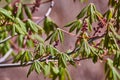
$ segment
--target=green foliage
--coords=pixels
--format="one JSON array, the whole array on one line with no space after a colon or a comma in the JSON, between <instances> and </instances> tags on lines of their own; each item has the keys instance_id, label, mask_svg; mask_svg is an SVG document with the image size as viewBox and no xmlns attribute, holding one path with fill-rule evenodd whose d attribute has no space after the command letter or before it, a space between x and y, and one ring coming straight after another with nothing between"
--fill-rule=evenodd
<instances>
[{"instance_id":1,"label":"green foliage","mask_svg":"<svg viewBox=\"0 0 120 80\"><path fill-rule=\"evenodd\" d=\"M12 13L2 8L0 8L0 13L4 15L5 17L10 19L13 20L13 19L12 15L11 17Z\"/></svg>"},{"instance_id":2,"label":"green foliage","mask_svg":"<svg viewBox=\"0 0 120 80\"><path fill-rule=\"evenodd\" d=\"M77 20L75 21L74 21L66 25L65 27L69 27L72 26L69 31L70 32L74 31L76 28L76 34L79 32L82 27L82 21L81 20Z\"/></svg>"},{"instance_id":3,"label":"green foliage","mask_svg":"<svg viewBox=\"0 0 120 80\"><path fill-rule=\"evenodd\" d=\"M25 5L25 7L24 5L25 12L28 18L32 19L32 14L30 8L27 8L29 7Z\"/></svg>"},{"instance_id":4,"label":"green foliage","mask_svg":"<svg viewBox=\"0 0 120 80\"><path fill-rule=\"evenodd\" d=\"M33 19L33 13L32 9L37 9L35 8L39 6L35 4L32 6L30 6L21 1L16 2L13 6L12 4L11 6L12 0L6 0L6 5L2 8L0 8L0 53L1 53L3 57L8 52L10 48L13 48L13 59L13 63L20 63L19 67L20 66L25 66L30 65L30 67L28 71L27 77L34 71L38 74L43 73L45 77L48 77L53 79L54 80L58 79L61 80L71 80L71 77L68 70L68 64L73 65L77 64L74 62L90 58L95 63L99 61L105 62L105 66L106 80L120 80L120 75L118 71L120 70L120 51L119 46L120 36L118 33L120 25L120 1L118 0L108 0L108 6L110 6L106 12L105 10L104 14L103 14L97 10L96 6L92 3L89 4L81 10L74 21L72 21L64 26L65 28L69 28L68 32L62 29L47 15L44 16L44 21L42 27L36 23ZM68 51L68 50L64 52L59 50L56 46L60 44L64 44L64 33L66 33L72 36L77 36L77 39L75 43L75 47L73 51ZM48 11L48 12L52 10L51 5ZM101 28L104 28L105 31L102 31ZM73 35L74 30L77 33ZM86 0L80 0L82 2ZM48 14L50 13L45 13ZM95 24L97 25L92 25Z\"/></svg>"},{"instance_id":5,"label":"green foliage","mask_svg":"<svg viewBox=\"0 0 120 80\"><path fill-rule=\"evenodd\" d=\"M56 41L60 40L60 42L63 42L64 36L62 31L58 28L50 34L47 38L46 40L49 40L50 38L50 44L51 44Z\"/></svg>"},{"instance_id":6,"label":"green foliage","mask_svg":"<svg viewBox=\"0 0 120 80\"><path fill-rule=\"evenodd\" d=\"M55 30L55 28L59 27L49 18L51 17L46 17L44 21L44 29L46 34L48 35L50 32Z\"/></svg>"},{"instance_id":7,"label":"green foliage","mask_svg":"<svg viewBox=\"0 0 120 80\"><path fill-rule=\"evenodd\" d=\"M113 61L111 59L107 59L107 61L105 65L106 78L108 78L108 80L119 80L120 79L120 75L117 71L113 65Z\"/></svg>"},{"instance_id":8,"label":"green foliage","mask_svg":"<svg viewBox=\"0 0 120 80\"><path fill-rule=\"evenodd\" d=\"M95 5L92 3L89 4L89 5L82 9L80 13L78 14L77 19L79 19L85 17L83 16L88 17L89 21L91 24L96 21L96 20L98 16L102 17L102 14L97 11Z\"/></svg>"}]
</instances>

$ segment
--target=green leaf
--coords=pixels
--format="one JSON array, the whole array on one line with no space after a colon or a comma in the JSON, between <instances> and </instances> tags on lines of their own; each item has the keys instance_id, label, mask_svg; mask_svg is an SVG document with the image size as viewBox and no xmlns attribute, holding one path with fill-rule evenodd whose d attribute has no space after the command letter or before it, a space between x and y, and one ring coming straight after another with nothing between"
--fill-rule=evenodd
<instances>
[{"instance_id":1,"label":"green leaf","mask_svg":"<svg viewBox=\"0 0 120 80\"><path fill-rule=\"evenodd\" d=\"M40 67L39 63L40 65L39 61L35 61L35 70L39 75L41 71Z\"/></svg>"},{"instance_id":2,"label":"green leaf","mask_svg":"<svg viewBox=\"0 0 120 80\"><path fill-rule=\"evenodd\" d=\"M108 10L105 14L107 18L107 20L110 20L112 18L113 14L113 9L111 7L110 10Z\"/></svg>"},{"instance_id":3,"label":"green leaf","mask_svg":"<svg viewBox=\"0 0 120 80\"><path fill-rule=\"evenodd\" d=\"M59 76L59 80L65 80L65 69L61 67L60 66L59 72L60 70Z\"/></svg>"},{"instance_id":4,"label":"green leaf","mask_svg":"<svg viewBox=\"0 0 120 80\"><path fill-rule=\"evenodd\" d=\"M78 33L82 27L82 22L83 21L79 20L79 23L76 30L76 34L78 34Z\"/></svg>"},{"instance_id":5,"label":"green leaf","mask_svg":"<svg viewBox=\"0 0 120 80\"><path fill-rule=\"evenodd\" d=\"M66 75L68 79L68 80L72 80L70 74L67 69L65 69Z\"/></svg>"},{"instance_id":6,"label":"green leaf","mask_svg":"<svg viewBox=\"0 0 120 80\"><path fill-rule=\"evenodd\" d=\"M37 40L41 43L44 43L44 41L42 37L38 34L34 34L33 33L32 38Z\"/></svg>"},{"instance_id":7,"label":"green leaf","mask_svg":"<svg viewBox=\"0 0 120 80\"><path fill-rule=\"evenodd\" d=\"M72 21L74 22L71 22L65 25L65 27L69 27L75 23L77 21Z\"/></svg>"},{"instance_id":8,"label":"green leaf","mask_svg":"<svg viewBox=\"0 0 120 80\"><path fill-rule=\"evenodd\" d=\"M63 42L64 38L63 32L59 29L58 31L59 33L60 42Z\"/></svg>"},{"instance_id":9,"label":"green leaf","mask_svg":"<svg viewBox=\"0 0 120 80\"><path fill-rule=\"evenodd\" d=\"M47 45L46 48L46 52L52 54L50 55L55 56L60 52L58 50L51 45Z\"/></svg>"},{"instance_id":10,"label":"green leaf","mask_svg":"<svg viewBox=\"0 0 120 80\"><path fill-rule=\"evenodd\" d=\"M26 5L24 5L24 9L26 14L28 18L32 19L32 14L30 8Z\"/></svg>"},{"instance_id":11,"label":"green leaf","mask_svg":"<svg viewBox=\"0 0 120 80\"><path fill-rule=\"evenodd\" d=\"M54 29L58 27L49 17L46 17L44 21L44 28L42 29L44 29L46 34L48 35L50 32L54 31Z\"/></svg>"},{"instance_id":12,"label":"green leaf","mask_svg":"<svg viewBox=\"0 0 120 80\"><path fill-rule=\"evenodd\" d=\"M30 52L26 51L25 51L21 57L21 65L23 65L27 62L31 60L32 60L32 56Z\"/></svg>"},{"instance_id":13,"label":"green leaf","mask_svg":"<svg viewBox=\"0 0 120 80\"><path fill-rule=\"evenodd\" d=\"M84 48L85 48L86 55L84 56L88 57L90 55L90 51L91 52L89 47L87 43L85 42Z\"/></svg>"},{"instance_id":14,"label":"green leaf","mask_svg":"<svg viewBox=\"0 0 120 80\"><path fill-rule=\"evenodd\" d=\"M76 28L76 34L79 32L82 26L82 21L80 20L75 20L77 21L72 21L74 22L70 23L64 27L70 27L71 25L71 27L69 31L70 32L74 31Z\"/></svg>"},{"instance_id":15,"label":"green leaf","mask_svg":"<svg viewBox=\"0 0 120 80\"><path fill-rule=\"evenodd\" d=\"M20 27L19 25L15 24L13 24L13 28L14 26L17 33L22 34L24 35L25 33Z\"/></svg>"},{"instance_id":16,"label":"green leaf","mask_svg":"<svg viewBox=\"0 0 120 80\"><path fill-rule=\"evenodd\" d=\"M52 56L55 56L55 54L52 46L49 47L50 53Z\"/></svg>"},{"instance_id":17,"label":"green leaf","mask_svg":"<svg viewBox=\"0 0 120 80\"><path fill-rule=\"evenodd\" d=\"M77 20L72 26L69 31L70 32L74 31L77 26L79 25L79 21Z\"/></svg>"},{"instance_id":18,"label":"green leaf","mask_svg":"<svg viewBox=\"0 0 120 80\"><path fill-rule=\"evenodd\" d=\"M10 12L2 8L0 8L0 13L1 13L7 17L14 21L13 17L12 17Z\"/></svg>"},{"instance_id":19,"label":"green leaf","mask_svg":"<svg viewBox=\"0 0 120 80\"><path fill-rule=\"evenodd\" d=\"M103 16L100 12L96 11L95 10L95 14L100 17L103 18Z\"/></svg>"},{"instance_id":20,"label":"green leaf","mask_svg":"<svg viewBox=\"0 0 120 80\"><path fill-rule=\"evenodd\" d=\"M80 13L77 15L77 19L79 19L83 17L84 17L85 13L86 14L88 7L87 5L86 7L82 9Z\"/></svg>"},{"instance_id":21,"label":"green leaf","mask_svg":"<svg viewBox=\"0 0 120 80\"><path fill-rule=\"evenodd\" d=\"M17 24L21 27L22 31L24 31L25 34L27 34L27 31L25 23L18 18L15 19L15 20Z\"/></svg>"},{"instance_id":22,"label":"green leaf","mask_svg":"<svg viewBox=\"0 0 120 80\"><path fill-rule=\"evenodd\" d=\"M18 9L17 12L16 17L19 17L21 13L22 5L23 4L19 3L17 5Z\"/></svg>"},{"instance_id":23,"label":"green leaf","mask_svg":"<svg viewBox=\"0 0 120 80\"><path fill-rule=\"evenodd\" d=\"M57 67L52 67L52 70L56 76L59 72L59 68Z\"/></svg>"},{"instance_id":24,"label":"green leaf","mask_svg":"<svg viewBox=\"0 0 120 80\"><path fill-rule=\"evenodd\" d=\"M31 66L27 74L27 78L29 76L31 72L35 69L35 61Z\"/></svg>"},{"instance_id":25,"label":"green leaf","mask_svg":"<svg viewBox=\"0 0 120 80\"><path fill-rule=\"evenodd\" d=\"M52 33L54 33L51 37L50 44L54 43L53 42L58 40L58 35L59 37L57 29L55 32Z\"/></svg>"},{"instance_id":26,"label":"green leaf","mask_svg":"<svg viewBox=\"0 0 120 80\"><path fill-rule=\"evenodd\" d=\"M29 19L27 21L27 27L31 27L29 28L34 32L38 33L39 29L40 30L42 34L43 30L39 25L38 25Z\"/></svg>"},{"instance_id":27,"label":"green leaf","mask_svg":"<svg viewBox=\"0 0 120 80\"><path fill-rule=\"evenodd\" d=\"M35 52L37 52L36 56L35 54L35 59L37 59L43 56L44 54L45 52L46 54L46 48L45 50L44 44L40 43L35 49Z\"/></svg>"},{"instance_id":28,"label":"green leaf","mask_svg":"<svg viewBox=\"0 0 120 80\"><path fill-rule=\"evenodd\" d=\"M55 32L52 33L49 35L48 36L45 40L46 41L50 39L54 33Z\"/></svg>"},{"instance_id":29,"label":"green leaf","mask_svg":"<svg viewBox=\"0 0 120 80\"><path fill-rule=\"evenodd\" d=\"M19 35L18 38L18 44L20 47L24 47L23 46L24 35Z\"/></svg>"},{"instance_id":30,"label":"green leaf","mask_svg":"<svg viewBox=\"0 0 120 80\"><path fill-rule=\"evenodd\" d=\"M28 47L30 48L35 46L34 45L34 44L32 40L27 40L27 42L26 42Z\"/></svg>"},{"instance_id":31,"label":"green leaf","mask_svg":"<svg viewBox=\"0 0 120 80\"><path fill-rule=\"evenodd\" d=\"M27 26L30 27L31 30L37 33L38 33L38 29L35 25L31 24L34 23L32 21L28 19L27 22Z\"/></svg>"},{"instance_id":32,"label":"green leaf","mask_svg":"<svg viewBox=\"0 0 120 80\"><path fill-rule=\"evenodd\" d=\"M39 53L40 57L41 56L45 53L45 49L44 44L40 44L39 49L40 52Z\"/></svg>"},{"instance_id":33,"label":"green leaf","mask_svg":"<svg viewBox=\"0 0 120 80\"><path fill-rule=\"evenodd\" d=\"M66 68L67 66L66 62L67 62L65 57L64 54L61 54L61 61L62 67Z\"/></svg>"},{"instance_id":34,"label":"green leaf","mask_svg":"<svg viewBox=\"0 0 120 80\"><path fill-rule=\"evenodd\" d=\"M111 26L109 26L115 37L120 40L120 35L118 35L113 27L113 25L112 24L108 24Z\"/></svg>"},{"instance_id":35,"label":"green leaf","mask_svg":"<svg viewBox=\"0 0 120 80\"><path fill-rule=\"evenodd\" d=\"M93 23L95 20L95 11L93 7L95 5L91 3L88 9L88 10L90 14L90 20L89 20L92 25L92 21Z\"/></svg>"},{"instance_id":36,"label":"green leaf","mask_svg":"<svg viewBox=\"0 0 120 80\"><path fill-rule=\"evenodd\" d=\"M22 21L24 18L24 16L23 7L21 10L20 16L19 16Z\"/></svg>"},{"instance_id":37,"label":"green leaf","mask_svg":"<svg viewBox=\"0 0 120 80\"><path fill-rule=\"evenodd\" d=\"M111 77L112 79L112 75L114 80L117 78L117 80L119 80L120 79L120 75L113 65L113 61L111 59L107 59L107 64L106 64L110 70L108 73L108 76L105 76L109 78ZM110 73L111 73L111 74L110 75Z\"/></svg>"},{"instance_id":38,"label":"green leaf","mask_svg":"<svg viewBox=\"0 0 120 80\"><path fill-rule=\"evenodd\" d=\"M114 57L113 65L117 67L118 68L120 64L120 51L116 51L116 53Z\"/></svg>"},{"instance_id":39,"label":"green leaf","mask_svg":"<svg viewBox=\"0 0 120 80\"><path fill-rule=\"evenodd\" d=\"M50 63L46 64L44 66L44 72L45 76L49 75L50 73Z\"/></svg>"},{"instance_id":40,"label":"green leaf","mask_svg":"<svg viewBox=\"0 0 120 80\"><path fill-rule=\"evenodd\" d=\"M23 65L26 61L25 62L26 52L24 52L21 57L21 65Z\"/></svg>"},{"instance_id":41,"label":"green leaf","mask_svg":"<svg viewBox=\"0 0 120 80\"><path fill-rule=\"evenodd\" d=\"M95 54L93 57L93 62L96 63L98 59L98 58Z\"/></svg>"},{"instance_id":42,"label":"green leaf","mask_svg":"<svg viewBox=\"0 0 120 80\"><path fill-rule=\"evenodd\" d=\"M23 51L21 51L18 53L19 54L15 56L13 63L18 62L21 60L21 57L23 53Z\"/></svg>"},{"instance_id":43,"label":"green leaf","mask_svg":"<svg viewBox=\"0 0 120 80\"><path fill-rule=\"evenodd\" d=\"M12 11L13 9L12 5L10 4L8 4L3 7L3 8L9 11Z\"/></svg>"},{"instance_id":44,"label":"green leaf","mask_svg":"<svg viewBox=\"0 0 120 80\"><path fill-rule=\"evenodd\" d=\"M89 31L92 31L92 26L88 19L86 19L86 20L88 27Z\"/></svg>"},{"instance_id":45,"label":"green leaf","mask_svg":"<svg viewBox=\"0 0 120 80\"><path fill-rule=\"evenodd\" d=\"M26 51L25 60L27 62L31 60L32 56L30 52Z\"/></svg>"}]
</instances>

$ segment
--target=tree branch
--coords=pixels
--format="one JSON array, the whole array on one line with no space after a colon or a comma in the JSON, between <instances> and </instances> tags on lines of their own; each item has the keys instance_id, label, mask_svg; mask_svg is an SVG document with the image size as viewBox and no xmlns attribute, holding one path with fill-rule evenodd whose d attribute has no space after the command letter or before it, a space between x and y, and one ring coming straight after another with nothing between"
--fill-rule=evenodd
<instances>
[{"instance_id":1,"label":"tree branch","mask_svg":"<svg viewBox=\"0 0 120 80\"><path fill-rule=\"evenodd\" d=\"M104 34L100 36L97 36L93 37L88 40L88 43L92 43L92 42L105 36L105 34ZM78 47L76 48L71 52L67 53L68 55L72 55L73 54L79 50L81 49Z\"/></svg>"},{"instance_id":2,"label":"tree branch","mask_svg":"<svg viewBox=\"0 0 120 80\"><path fill-rule=\"evenodd\" d=\"M30 61L27 63L22 64L20 63L7 64L0 64L0 68L7 68L20 67L24 67L32 64L36 61L38 61L42 62L47 60L48 61L57 61L55 60L51 57L48 56L48 57L41 59Z\"/></svg>"},{"instance_id":3,"label":"tree branch","mask_svg":"<svg viewBox=\"0 0 120 80\"><path fill-rule=\"evenodd\" d=\"M21 63L8 64L0 64L0 68L9 68L18 67L22 67L27 66L33 64L34 61L31 61L25 64L24 62L24 65L19 64ZM102 34L104 35L94 37L88 40L88 43L94 42L93 41L101 38L104 37L105 34ZM48 60L49 61L53 61L57 58L53 58L49 56L43 59L38 60L41 62ZM70 55L74 54L74 53L80 49L81 48L76 48L71 52L66 54ZM75 61L79 61L89 59L87 58L82 58L78 60L74 59Z\"/></svg>"},{"instance_id":4,"label":"tree branch","mask_svg":"<svg viewBox=\"0 0 120 80\"><path fill-rule=\"evenodd\" d=\"M92 42L105 36L106 33L102 34L101 36L97 36L93 37L88 40L88 43L91 43Z\"/></svg>"},{"instance_id":5,"label":"tree branch","mask_svg":"<svg viewBox=\"0 0 120 80\"><path fill-rule=\"evenodd\" d=\"M54 62L52 61L57 62L58 62L57 58L55 57L53 58L49 56L43 59L36 60L32 61L30 61L27 63L22 64L20 63L8 64L0 64L0 68L10 68L19 67L23 67L28 66L32 64L36 61L44 62L45 61L50 62L50 61ZM79 61L88 59L90 58L83 58L79 59L72 59L75 61Z\"/></svg>"},{"instance_id":6,"label":"tree branch","mask_svg":"<svg viewBox=\"0 0 120 80\"><path fill-rule=\"evenodd\" d=\"M34 62L28 62L27 64L21 65L20 63L8 64L0 64L0 68L9 68L18 67L22 67L27 66L32 64Z\"/></svg>"}]
</instances>

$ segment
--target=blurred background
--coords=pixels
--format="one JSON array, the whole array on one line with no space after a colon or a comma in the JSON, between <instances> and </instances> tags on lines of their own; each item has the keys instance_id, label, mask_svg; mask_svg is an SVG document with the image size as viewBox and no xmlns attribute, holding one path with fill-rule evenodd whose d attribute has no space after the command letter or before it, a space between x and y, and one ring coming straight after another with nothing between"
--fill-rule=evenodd
<instances>
[{"instance_id":1,"label":"blurred background","mask_svg":"<svg viewBox=\"0 0 120 80\"><path fill-rule=\"evenodd\" d=\"M64 25L71 21L75 19L75 18L81 10L84 7L91 2L95 4L98 10L102 13L104 13L107 8L107 1L109 0L88 0L87 2L83 3L79 3L79 0L76 0L75 4L73 1L74 0L54 0L55 2L55 6L54 6L50 15L51 18L57 23L60 28L67 30L68 29L63 28ZM70 66L68 68L70 73L73 80L104 80L104 75L105 77L104 70L104 64L99 62L95 64L91 61L93 60L81 60L76 67ZM29 65L28 67L9 68L0 68L0 80L51 80L49 79L44 77L42 74L38 75L34 72L32 72L30 76L27 79L27 73L29 69ZM63 51L67 50L68 49L73 49L76 38L67 34L65 34L65 37L64 44L59 45L58 48ZM34 17L39 16L39 17L43 16L49 7L49 3L45 3L47 4L42 4L38 10L34 13ZM5 5L5 1L3 0L2 1L1 3L0 1L0 5L3 6ZM31 2L32 4L32 0L22 0L26 2L26 3Z\"/></svg>"}]
</instances>

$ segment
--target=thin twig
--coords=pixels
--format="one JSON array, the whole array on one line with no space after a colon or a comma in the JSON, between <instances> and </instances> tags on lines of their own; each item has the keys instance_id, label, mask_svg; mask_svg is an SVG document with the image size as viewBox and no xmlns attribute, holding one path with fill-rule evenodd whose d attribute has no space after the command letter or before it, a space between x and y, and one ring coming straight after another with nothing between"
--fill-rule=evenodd
<instances>
[{"instance_id":1,"label":"thin twig","mask_svg":"<svg viewBox=\"0 0 120 80\"><path fill-rule=\"evenodd\" d=\"M0 68L10 68L13 67L11 68L16 67L22 67L27 66L32 64L34 62L28 62L27 64L21 65L21 63L8 64L0 64Z\"/></svg>"},{"instance_id":2,"label":"thin twig","mask_svg":"<svg viewBox=\"0 0 120 80\"><path fill-rule=\"evenodd\" d=\"M34 61L30 61L27 63L22 64L20 63L8 64L0 64L0 68L9 68L20 67L24 67L32 64L36 61L45 62L43 61L51 62L55 61L53 62L58 62L57 58L55 57L53 58L49 56L45 57L47 58L35 60ZM79 61L88 59L90 58L82 58L80 59L74 59L74 61L78 61L79 60Z\"/></svg>"},{"instance_id":3,"label":"thin twig","mask_svg":"<svg viewBox=\"0 0 120 80\"><path fill-rule=\"evenodd\" d=\"M49 57L47 57L43 59L41 59L30 61L27 63L22 63L24 64L19 63L9 64L0 64L0 68L7 68L20 67L24 67L32 64L36 61L38 61L42 62L47 60L48 61L57 61L55 60L51 57L47 56Z\"/></svg>"},{"instance_id":4,"label":"thin twig","mask_svg":"<svg viewBox=\"0 0 120 80\"><path fill-rule=\"evenodd\" d=\"M0 63L3 63L8 57L12 52L13 50L11 47L8 52L1 58L0 59Z\"/></svg>"},{"instance_id":5,"label":"thin twig","mask_svg":"<svg viewBox=\"0 0 120 80\"><path fill-rule=\"evenodd\" d=\"M7 41L15 36L17 36L17 34L13 36L11 36L11 35L2 40L0 40L0 44L1 44Z\"/></svg>"},{"instance_id":6,"label":"thin twig","mask_svg":"<svg viewBox=\"0 0 120 80\"><path fill-rule=\"evenodd\" d=\"M77 35L69 32L60 28L56 28L58 29L65 33L67 33L69 35L77 37Z\"/></svg>"},{"instance_id":7,"label":"thin twig","mask_svg":"<svg viewBox=\"0 0 120 80\"><path fill-rule=\"evenodd\" d=\"M74 61L78 61L90 59L91 58L82 58L78 59L73 59Z\"/></svg>"},{"instance_id":8,"label":"thin twig","mask_svg":"<svg viewBox=\"0 0 120 80\"><path fill-rule=\"evenodd\" d=\"M9 36L3 40L0 40L0 44L1 44L7 41L13 37L11 36Z\"/></svg>"},{"instance_id":9,"label":"thin twig","mask_svg":"<svg viewBox=\"0 0 120 80\"><path fill-rule=\"evenodd\" d=\"M88 40L88 43L91 43L92 42L105 36L106 33L102 34L101 36L97 36L93 37Z\"/></svg>"},{"instance_id":10,"label":"thin twig","mask_svg":"<svg viewBox=\"0 0 120 80\"><path fill-rule=\"evenodd\" d=\"M49 8L47 12L44 16L45 17L43 17L35 22L37 23L35 24L38 24L43 21L46 17L50 15L51 12L54 5L54 1L52 0L51 0L51 3Z\"/></svg>"}]
</instances>

